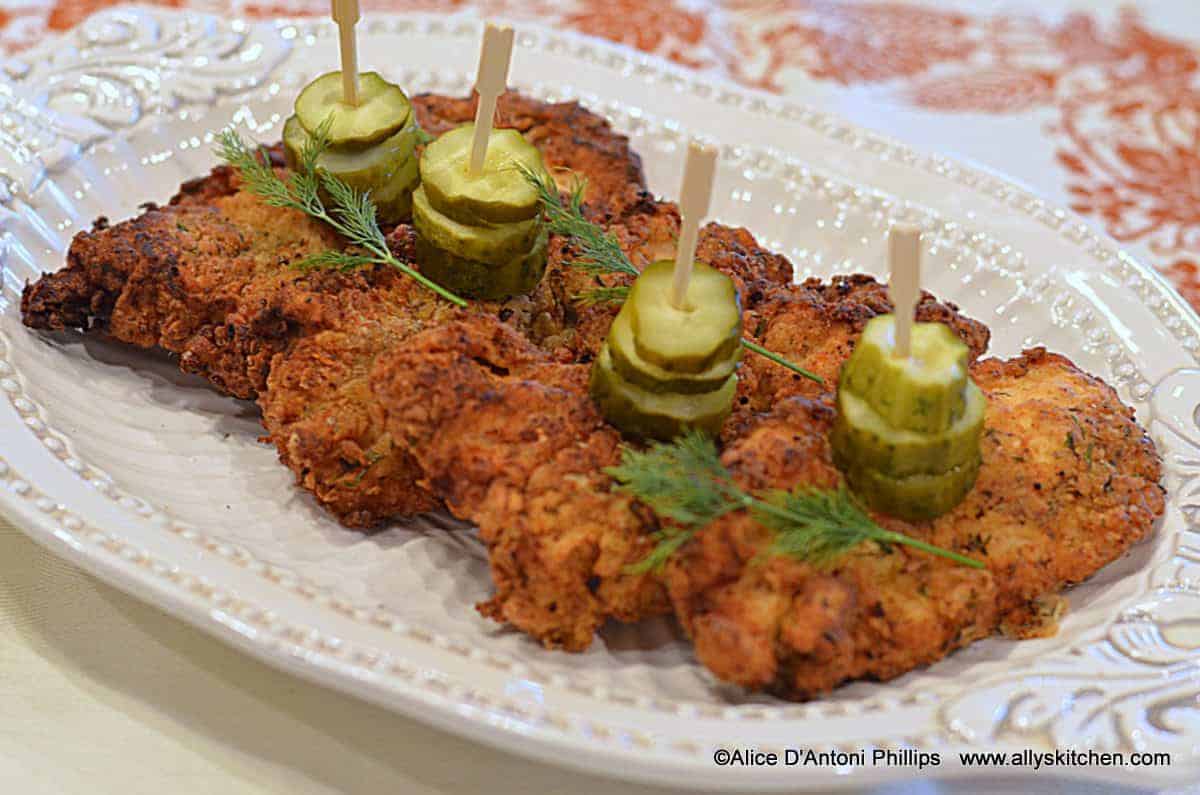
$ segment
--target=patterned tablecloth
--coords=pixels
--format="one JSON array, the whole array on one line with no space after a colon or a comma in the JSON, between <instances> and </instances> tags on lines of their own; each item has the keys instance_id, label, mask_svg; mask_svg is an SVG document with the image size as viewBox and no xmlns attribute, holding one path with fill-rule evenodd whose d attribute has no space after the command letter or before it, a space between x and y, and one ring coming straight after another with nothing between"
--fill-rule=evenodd
<instances>
[{"instance_id":1,"label":"patterned tablecloth","mask_svg":"<svg viewBox=\"0 0 1200 795\"><path fill-rule=\"evenodd\" d=\"M818 104L920 146L972 158L1022 181L1049 198L1073 208L1166 273L1195 306L1200 306L1200 21L1196 0L1147 0L1126 6L1107 0L1022 0L914 3L831 0L364 0L364 10L433 11L542 22L613 40L746 85ZM50 33L67 29L114 0L7 0L0 8L0 48L14 54ZM328 13L326 0L149 0L153 4L256 17Z\"/></svg>"}]
</instances>

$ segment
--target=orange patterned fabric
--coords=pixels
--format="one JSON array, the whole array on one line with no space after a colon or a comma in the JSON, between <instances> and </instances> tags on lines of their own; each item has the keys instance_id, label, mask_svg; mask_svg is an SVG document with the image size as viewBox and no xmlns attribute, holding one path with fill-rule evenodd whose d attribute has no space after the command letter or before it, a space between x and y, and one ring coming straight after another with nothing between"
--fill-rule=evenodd
<instances>
[{"instance_id":1,"label":"orange patterned fabric","mask_svg":"<svg viewBox=\"0 0 1200 795\"><path fill-rule=\"evenodd\" d=\"M1200 43L1186 41L1157 27L1133 5L1107 16L1091 11L1082 0L1026 4L1024 12L1006 4L980 3L980 12L949 10L933 2L856 2L852 0L363 0L364 11L442 11L535 20L615 41L762 90L796 96L820 87L822 96L871 88L913 110L964 118L1015 118L1044 138L1058 170L1034 184L1046 192L1065 196L1065 203L1159 266L1196 307L1200 307L1200 49ZM15 0L0 10L0 49L16 54L50 32L68 29L113 0ZM150 4L258 17L327 14L328 0L149 0ZM1189 32L1200 42L1200 16Z\"/></svg>"}]
</instances>

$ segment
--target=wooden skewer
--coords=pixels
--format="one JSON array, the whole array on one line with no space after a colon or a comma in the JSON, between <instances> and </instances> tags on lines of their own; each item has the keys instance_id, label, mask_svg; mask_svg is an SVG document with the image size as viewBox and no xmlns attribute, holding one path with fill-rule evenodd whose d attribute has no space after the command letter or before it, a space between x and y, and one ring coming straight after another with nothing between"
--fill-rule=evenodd
<instances>
[{"instance_id":1,"label":"wooden skewer","mask_svg":"<svg viewBox=\"0 0 1200 795\"><path fill-rule=\"evenodd\" d=\"M906 224L898 224L891 229L889 236L889 262L890 270L889 295L894 307L895 323L895 341L894 354L898 357L909 357L911 350L911 332L914 319L914 312L920 291L921 250L920 231L917 227Z\"/></svg>"},{"instance_id":2,"label":"wooden skewer","mask_svg":"<svg viewBox=\"0 0 1200 795\"><path fill-rule=\"evenodd\" d=\"M715 148L692 142L689 146L680 193L679 206L681 217L681 224L676 253L670 302L676 309L687 310L686 297L691 275L700 221L708 214L718 153Z\"/></svg>"},{"instance_id":3,"label":"wooden skewer","mask_svg":"<svg viewBox=\"0 0 1200 795\"><path fill-rule=\"evenodd\" d=\"M354 107L359 104L359 96L356 35L354 28L360 18L359 0L331 0L331 10L333 21L338 25L343 93L343 102Z\"/></svg>"},{"instance_id":4,"label":"wooden skewer","mask_svg":"<svg viewBox=\"0 0 1200 795\"><path fill-rule=\"evenodd\" d=\"M471 175L479 175L484 165L498 97L506 88L514 35L513 29L508 26L499 26L489 23L484 30L475 88L479 98L477 108L469 169Z\"/></svg>"}]
</instances>

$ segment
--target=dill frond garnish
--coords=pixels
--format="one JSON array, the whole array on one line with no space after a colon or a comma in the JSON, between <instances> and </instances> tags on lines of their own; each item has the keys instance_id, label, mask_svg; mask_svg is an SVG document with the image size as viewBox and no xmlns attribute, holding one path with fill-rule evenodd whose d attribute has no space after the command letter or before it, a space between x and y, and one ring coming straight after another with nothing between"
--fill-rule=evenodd
<instances>
[{"instance_id":1,"label":"dill frond garnish","mask_svg":"<svg viewBox=\"0 0 1200 795\"><path fill-rule=\"evenodd\" d=\"M615 236L585 218L582 211L583 198L587 181L573 174L568 199L565 205L555 183L548 178L537 174L523 164L517 164L524 177L536 190L546 216L550 232L574 239L581 252L579 257L571 261L570 265L596 275L622 273L636 277L640 272L629 260L622 250ZM585 293L575 299L591 303L599 302ZM615 296L602 300L617 300Z\"/></svg>"},{"instance_id":2,"label":"dill frond garnish","mask_svg":"<svg viewBox=\"0 0 1200 795\"><path fill-rule=\"evenodd\" d=\"M623 302L627 299L629 292L629 286L600 286L587 291L574 297L576 301L585 306L591 306L606 303L612 301Z\"/></svg>"},{"instance_id":3,"label":"dill frond garnish","mask_svg":"<svg viewBox=\"0 0 1200 795\"><path fill-rule=\"evenodd\" d=\"M333 250L328 250L306 257L292 265L297 269L303 271L328 270L335 270L343 272L349 272L361 267L375 264L377 260L374 256Z\"/></svg>"},{"instance_id":4,"label":"dill frond garnish","mask_svg":"<svg viewBox=\"0 0 1200 795\"><path fill-rule=\"evenodd\" d=\"M855 501L845 486L841 485L836 489L797 488L791 492L776 490L765 495L752 509L752 515L762 524L776 531L777 536L770 550L776 554L789 555L825 567L847 550L867 540L875 540L883 544L902 543L888 536L888 532L874 523ZM954 554L940 549L933 553L956 559ZM963 559L967 565L982 565L969 559ZM913 546L923 543L905 536Z\"/></svg>"},{"instance_id":5,"label":"dill frond garnish","mask_svg":"<svg viewBox=\"0 0 1200 795\"><path fill-rule=\"evenodd\" d=\"M819 376L791 362L782 356L744 337L741 341L743 347L766 358L775 363L783 367L810 379L818 383L823 383L823 379Z\"/></svg>"},{"instance_id":6,"label":"dill frond garnish","mask_svg":"<svg viewBox=\"0 0 1200 795\"><path fill-rule=\"evenodd\" d=\"M668 443L655 443L644 450L623 448L621 463L604 471L617 481L621 490L630 493L651 507L657 515L685 526L706 524L729 512L744 507L739 490L732 482L727 471L720 461L713 441L703 432L691 431Z\"/></svg>"},{"instance_id":7,"label":"dill frond garnish","mask_svg":"<svg viewBox=\"0 0 1200 795\"><path fill-rule=\"evenodd\" d=\"M741 489L721 462L714 442L705 434L693 430L669 443L654 443L645 450L623 449L621 463L604 471L618 482L618 489L634 496L653 510L660 518L674 523L656 534L656 546L647 557L628 568L634 574L657 570L702 527L730 512L747 509L753 518L776 533L768 554L791 556L824 567L866 540L883 545L906 545L975 568L984 568L980 561L883 528L870 519L843 485L835 490L801 486L790 492L778 490L756 496Z\"/></svg>"},{"instance_id":8,"label":"dill frond garnish","mask_svg":"<svg viewBox=\"0 0 1200 795\"><path fill-rule=\"evenodd\" d=\"M327 147L329 119L312 134L301 153L299 167L285 180L276 175L264 147L249 147L234 130L228 128L219 134L216 149L218 156L238 170L247 190L259 196L270 206L295 210L328 224L357 251L324 251L296 262L294 266L302 270L327 269L349 271L369 264L384 264L395 268L433 292L460 307L468 306L466 301L427 278L394 256L376 219L376 207L368 192L357 191L341 180L316 167L317 159ZM328 197L331 205L328 209L321 196L322 189Z\"/></svg>"},{"instance_id":9,"label":"dill frond garnish","mask_svg":"<svg viewBox=\"0 0 1200 795\"><path fill-rule=\"evenodd\" d=\"M574 175L567 202L564 203L557 187L551 179L535 173L523 165L518 166L525 178L536 190L546 216L550 232L575 239L582 254L566 263L595 275L622 274L637 277L640 273L620 247L616 237L588 219L583 214L582 207L586 181ZM629 287L602 285L572 297L583 305L592 305L614 301L623 302L629 295ZM798 374L819 383L824 383L821 377L768 350L748 339L742 338L743 346Z\"/></svg>"}]
</instances>

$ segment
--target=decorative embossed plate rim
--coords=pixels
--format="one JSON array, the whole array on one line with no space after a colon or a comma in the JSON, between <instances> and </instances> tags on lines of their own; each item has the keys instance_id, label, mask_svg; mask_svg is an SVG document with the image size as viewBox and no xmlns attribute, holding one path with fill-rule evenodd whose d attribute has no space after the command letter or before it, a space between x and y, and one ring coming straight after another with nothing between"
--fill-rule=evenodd
<instances>
[{"instance_id":1,"label":"decorative embossed plate rim","mask_svg":"<svg viewBox=\"0 0 1200 795\"><path fill-rule=\"evenodd\" d=\"M514 84L541 96L577 96L631 130L649 128L668 147L694 132L715 139L746 181L777 179L838 206L866 203L887 217L910 216L951 245L970 249L1020 273L1043 271L1027 287L1052 292L1057 325L1077 324L1125 397L1136 404L1167 455L1171 508L1139 578L1138 592L1109 623L1083 641L987 682L945 682L923 693L815 702L809 705L665 703L533 677L519 662L350 602L187 525L124 490L75 454L70 437L47 425L7 356L12 342L0 329L0 429L0 507L35 539L108 580L280 667L509 750L604 773L709 788L816 788L906 777L902 769L807 770L715 768L708 759L716 745L850 747L909 744L939 750L1034 745L1171 748L1177 757L1171 769L1072 770L1072 774L1144 783L1194 778L1200 672L1200 641L1180 630L1200 606L1200 542L1192 523L1191 491L1200 377L1194 370L1200 323L1163 281L1075 218L996 177L859 130L826 114L720 84L605 43L526 27L520 37ZM6 257L17 256L17 230L30 223L23 197L88 160L88 148L173 117L193 124L222 109L243 123L272 91L297 83L297 52L324 57L331 51L329 24L311 21L252 25L160 11L118 10L98 15L70 34L6 65L0 92L0 164L9 180L0 210ZM364 26L364 45L445 41L460 72L451 77L410 68L398 77L414 86L463 90L479 23L420 16L371 17ZM571 66L571 85L556 84L521 66L524 53ZM90 74L106 75L119 90L110 97L80 81ZM1059 272L1033 260L1039 256L1067 258ZM1046 273L1078 278L1067 287L1053 283ZM1096 732L1092 715L1117 729ZM537 700L513 694L536 686ZM951 760L936 775L958 772Z\"/></svg>"}]
</instances>

